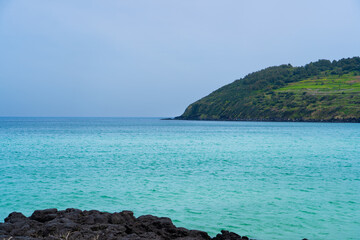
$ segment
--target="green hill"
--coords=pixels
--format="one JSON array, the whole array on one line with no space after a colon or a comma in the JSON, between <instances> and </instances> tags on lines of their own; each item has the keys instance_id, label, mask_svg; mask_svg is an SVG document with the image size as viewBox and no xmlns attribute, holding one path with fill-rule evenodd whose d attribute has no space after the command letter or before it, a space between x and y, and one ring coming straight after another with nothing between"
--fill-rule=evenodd
<instances>
[{"instance_id":1,"label":"green hill","mask_svg":"<svg viewBox=\"0 0 360 240\"><path fill-rule=\"evenodd\" d=\"M360 56L337 61L321 60L313 62L301 67L294 67L289 64L268 68L249 74L243 78L222 87L203 98L189 105L183 114L175 119L194 120L218 120L283 121L321 121L360 122Z\"/></svg>"}]
</instances>

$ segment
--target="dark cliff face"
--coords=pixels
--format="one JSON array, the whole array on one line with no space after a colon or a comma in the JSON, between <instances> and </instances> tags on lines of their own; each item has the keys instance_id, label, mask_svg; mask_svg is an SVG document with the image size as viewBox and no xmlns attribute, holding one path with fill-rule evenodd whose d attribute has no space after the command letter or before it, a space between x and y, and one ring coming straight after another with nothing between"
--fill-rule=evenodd
<instances>
[{"instance_id":1,"label":"dark cliff face","mask_svg":"<svg viewBox=\"0 0 360 240\"><path fill-rule=\"evenodd\" d=\"M23 240L46 239L52 240L59 239L95 239L93 240L110 239L136 240L143 239L155 239L160 240L164 239L201 240L208 240L213 239L218 240L244 240L249 239L244 236L242 237L232 232L224 231L212 238L205 232L176 227L169 218L147 215L136 218L131 211L124 211L116 213L99 212L95 210L89 211L83 211L76 209L67 209L63 211L59 211L56 209L48 209L44 210L36 210L30 217L26 217L22 214L17 212L13 212L6 218L4 223L0 223L0 239L19 239Z\"/></svg>"},{"instance_id":2,"label":"dark cliff face","mask_svg":"<svg viewBox=\"0 0 360 240\"><path fill-rule=\"evenodd\" d=\"M289 121L317 121L340 122L360 122L360 57L355 57L336 61L320 60L301 67L294 67L290 65L283 65L275 67L271 67L250 74L213 92L207 96L189 105L183 114L175 119L186 120L214 120Z\"/></svg>"}]
</instances>

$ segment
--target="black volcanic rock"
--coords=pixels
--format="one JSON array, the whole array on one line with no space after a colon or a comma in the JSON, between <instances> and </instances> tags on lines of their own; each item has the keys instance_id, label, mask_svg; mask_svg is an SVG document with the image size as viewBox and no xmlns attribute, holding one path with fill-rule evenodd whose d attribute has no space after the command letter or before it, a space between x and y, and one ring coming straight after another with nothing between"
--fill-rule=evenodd
<instances>
[{"instance_id":1,"label":"black volcanic rock","mask_svg":"<svg viewBox=\"0 0 360 240\"><path fill-rule=\"evenodd\" d=\"M36 210L30 217L26 217L21 213L13 212L6 218L4 223L0 223L0 239L23 240L46 239L50 240L65 239L69 240L76 239L89 239L100 240L104 239L138 240L143 239L166 240L170 239L187 240L208 240L212 239L219 240L244 240L248 237L242 237L234 233L226 231L222 231L215 238L211 238L206 232L195 230L190 230L175 226L169 218L146 215L135 218L132 211L125 211L113 213L102 212L94 210L88 211L83 211L71 208L61 211L54 209Z\"/></svg>"},{"instance_id":2,"label":"black volcanic rock","mask_svg":"<svg viewBox=\"0 0 360 240\"><path fill-rule=\"evenodd\" d=\"M34 211L34 212L30 217L30 219L35 220L41 222L46 222L52 220L57 217L57 209L52 208L54 209L38 210Z\"/></svg>"},{"instance_id":3,"label":"black volcanic rock","mask_svg":"<svg viewBox=\"0 0 360 240\"><path fill-rule=\"evenodd\" d=\"M248 240L248 238L247 237L243 237L243 238L237 234L235 233L223 230L222 229L221 234L217 234L217 236L212 240L235 240L239 239Z\"/></svg>"}]
</instances>

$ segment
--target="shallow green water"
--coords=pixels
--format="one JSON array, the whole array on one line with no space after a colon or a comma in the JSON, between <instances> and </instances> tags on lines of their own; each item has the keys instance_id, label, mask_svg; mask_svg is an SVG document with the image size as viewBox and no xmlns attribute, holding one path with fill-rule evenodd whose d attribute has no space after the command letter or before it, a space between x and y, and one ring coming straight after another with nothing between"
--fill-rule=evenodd
<instances>
[{"instance_id":1,"label":"shallow green water","mask_svg":"<svg viewBox=\"0 0 360 240\"><path fill-rule=\"evenodd\" d=\"M360 239L360 124L310 123L221 122L163 121L157 119L85 118L0 118L0 219L4 219L11 211L20 211L29 215L36 209L55 207L62 210L69 207L110 211L133 210L136 216L147 214L171 217L176 225L206 231L215 236L222 228L259 239L300 239L306 237L310 239Z\"/></svg>"}]
</instances>

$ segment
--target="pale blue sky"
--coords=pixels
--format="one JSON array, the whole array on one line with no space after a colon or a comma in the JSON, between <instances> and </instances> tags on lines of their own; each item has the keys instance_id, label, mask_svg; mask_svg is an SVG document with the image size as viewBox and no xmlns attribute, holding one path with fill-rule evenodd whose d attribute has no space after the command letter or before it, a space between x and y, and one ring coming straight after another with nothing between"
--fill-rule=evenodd
<instances>
[{"instance_id":1,"label":"pale blue sky","mask_svg":"<svg viewBox=\"0 0 360 240\"><path fill-rule=\"evenodd\" d=\"M153 116L168 117L180 115L189 104L218 88L251 72L270 66L286 63L301 65L320 59L337 59L360 55L360 0L253 0L249 1L235 0L216 1L206 0L128 0L119 1L59 0L55 1L41 0L0 0L0 116Z\"/></svg>"}]
</instances>

